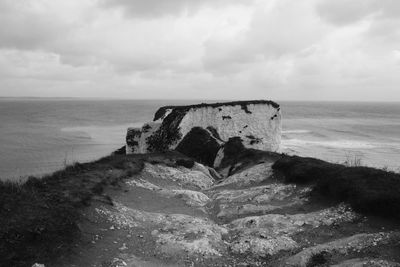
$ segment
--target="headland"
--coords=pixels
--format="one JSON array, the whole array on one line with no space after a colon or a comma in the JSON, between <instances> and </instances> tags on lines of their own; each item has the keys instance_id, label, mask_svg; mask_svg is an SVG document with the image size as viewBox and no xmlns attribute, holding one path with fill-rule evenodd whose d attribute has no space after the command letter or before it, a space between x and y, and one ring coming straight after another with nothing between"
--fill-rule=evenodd
<instances>
[{"instance_id":1,"label":"headland","mask_svg":"<svg viewBox=\"0 0 400 267\"><path fill-rule=\"evenodd\" d=\"M94 162L74 165L41 179L31 177L23 184L4 182L0 183L1 211L0 224L1 238L1 266L31 266L36 263L52 266L246 266L399 266L400 236L400 174L361 166L347 166L329 163L321 160L280 154L278 148L281 125L281 112L278 104L271 101L249 101L160 108L155 114L155 122L144 125L141 129L129 129L127 137L127 146L106 157Z\"/></svg>"}]
</instances>

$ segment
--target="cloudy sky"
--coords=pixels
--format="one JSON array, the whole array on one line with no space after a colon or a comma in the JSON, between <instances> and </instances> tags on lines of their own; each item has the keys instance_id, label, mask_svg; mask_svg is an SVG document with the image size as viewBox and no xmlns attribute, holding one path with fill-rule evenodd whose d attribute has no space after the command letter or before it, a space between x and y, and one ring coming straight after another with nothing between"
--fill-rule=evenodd
<instances>
[{"instance_id":1,"label":"cloudy sky","mask_svg":"<svg viewBox=\"0 0 400 267\"><path fill-rule=\"evenodd\" d=\"M0 96L79 97L218 99L248 99L263 98L281 100L323 100L400 101L400 0L155 0L0 0Z\"/></svg>"}]
</instances>

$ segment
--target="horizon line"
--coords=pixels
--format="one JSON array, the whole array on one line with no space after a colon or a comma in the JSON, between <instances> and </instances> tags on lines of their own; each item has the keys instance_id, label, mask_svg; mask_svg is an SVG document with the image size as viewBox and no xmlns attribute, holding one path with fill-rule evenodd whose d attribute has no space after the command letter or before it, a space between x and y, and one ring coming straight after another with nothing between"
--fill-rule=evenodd
<instances>
[{"instance_id":1,"label":"horizon line","mask_svg":"<svg viewBox=\"0 0 400 267\"><path fill-rule=\"evenodd\" d=\"M222 99L212 98L207 99L197 98L179 98L175 99L171 98L140 98L106 97L83 97L69 96L71 97L65 96L58 97L48 96L39 96L41 97L33 96L0 96L0 99L9 99L26 100L30 99L35 100L93 100L125 100L130 101L128 100L147 101L230 101L234 100L235 101L240 101L245 100L243 101L255 100L253 99L236 98ZM374 100L376 101L370 100L317 100L309 99L311 100L279 99L281 100L273 99L267 99L279 102L341 102L374 103L399 103L400 100ZM266 99L265 97L261 99Z\"/></svg>"}]
</instances>

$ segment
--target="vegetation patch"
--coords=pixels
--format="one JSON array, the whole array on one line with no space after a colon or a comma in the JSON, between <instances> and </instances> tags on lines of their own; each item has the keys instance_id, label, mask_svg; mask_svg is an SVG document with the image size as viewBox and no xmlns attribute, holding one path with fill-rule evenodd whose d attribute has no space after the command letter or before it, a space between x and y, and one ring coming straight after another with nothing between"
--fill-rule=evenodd
<instances>
[{"instance_id":1,"label":"vegetation patch","mask_svg":"<svg viewBox=\"0 0 400 267\"><path fill-rule=\"evenodd\" d=\"M253 112L249 111L248 106L248 104L241 104L241 109L245 111L245 113L249 114L253 114L251 113Z\"/></svg>"},{"instance_id":2,"label":"vegetation patch","mask_svg":"<svg viewBox=\"0 0 400 267\"><path fill-rule=\"evenodd\" d=\"M183 167L191 169L194 166L195 162L194 160L188 159L179 159L177 160L176 160L175 164L178 166L183 166Z\"/></svg>"},{"instance_id":3,"label":"vegetation patch","mask_svg":"<svg viewBox=\"0 0 400 267\"><path fill-rule=\"evenodd\" d=\"M126 143L127 145L132 147L133 146L138 145L138 143L135 139L141 135L141 130L139 129L133 128L129 128L127 132L126 139Z\"/></svg>"},{"instance_id":4,"label":"vegetation patch","mask_svg":"<svg viewBox=\"0 0 400 267\"><path fill-rule=\"evenodd\" d=\"M246 148L243 144L243 140L239 137L233 137L228 140L224 145L224 157L221 162L219 169L223 169L227 167L231 166L231 171L230 169L229 175L233 174L239 170L244 168L247 166L267 160L274 161L279 158L279 154L272 152L264 151L253 149ZM234 166L241 165L238 167Z\"/></svg>"},{"instance_id":5,"label":"vegetation patch","mask_svg":"<svg viewBox=\"0 0 400 267\"><path fill-rule=\"evenodd\" d=\"M150 131L149 130L152 128L149 124L145 124L142 128L142 132L146 133Z\"/></svg>"},{"instance_id":6,"label":"vegetation patch","mask_svg":"<svg viewBox=\"0 0 400 267\"><path fill-rule=\"evenodd\" d=\"M317 159L294 156L288 156L284 155L273 165L273 169L284 175L283 179L287 182L301 184L315 184L313 194L341 202L348 202L355 210L363 213L396 219L400 219L400 174L395 173L368 167L348 167L343 165L330 163Z\"/></svg>"},{"instance_id":7,"label":"vegetation patch","mask_svg":"<svg viewBox=\"0 0 400 267\"><path fill-rule=\"evenodd\" d=\"M324 265L324 266L328 263L329 259L329 253L325 252L327 251L323 251L319 253L313 255L307 264L307 267L313 267L320 266Z\"/></svg>"},{"instance_id":8,"label":"vegetation patch","mask_svg":"<svg viewBox=\"0 0 400 267\"><path fill-rule=\"evenodd\" d=\"M192 158L201 163L209 166L213 166L216 156L220 148L220 145L210 133L210 132L200 127L194 127L183 139L179 144L175 150L183 154Z\"/></svg>"},{"instance_id":9,"label":"vegetation patch","mask_svg":"<svg viewBox=\"0 0 400 267\"><path fill-rule=\"evenodd\" d=\"M169 150L171 146L181 139L182 136L179 125L183 118L186 114L186 111L174 109L168 116L164 119L162 124L157 131L155 131L152 135L147 138L148 148L149 152L160 152Z\"/></svg>"},{"instance_id":10,"label":"vegetation patch","mask_svg":"<svg viewBox=\"0 0 400 267\"><path fill-rule=\"evenodd\" d=\"M102 194L104 186L115 183L124 178L141 171L143 163L127 156L114 154L114 155L104 158L92 163L80 164L75 164L53 174L42 178L31 177L24 183L15 183L7 181L0 181L0 266L30 266L35 262L47 263L69 251L73 242L81 234L78 225L80 217L80 208L88 206L93 196Z\"/></svg>"}]
</instances>

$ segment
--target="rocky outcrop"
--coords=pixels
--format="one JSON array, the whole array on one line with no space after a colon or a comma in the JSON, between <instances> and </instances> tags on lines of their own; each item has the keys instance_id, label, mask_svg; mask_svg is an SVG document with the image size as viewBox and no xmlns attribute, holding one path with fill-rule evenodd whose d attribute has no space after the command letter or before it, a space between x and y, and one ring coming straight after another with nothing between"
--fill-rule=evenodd
<instances>
[{"instance_id":1,"label":"rocky outcrop","mask_svg":"<svg viewBox=\"0 0 400 267\"><path fill-rule=\"evenodd\" d=\"M176 149L209 166L213 166L219 150L223 148L224 144L232 138L239 138L244 147L268 151L279 151L281 136L281 114L279 105L271 101L261 100L257 101L245 101L185 106L169 106L160 108L155 115L154 122L145 124L141 129L131 128L127 130L126 147L127 154L157 152Z\"/></svg>"},{"instance_id":2,"label":"rocky outcrop","mask_svg":"<svg viewBox=\"0 0 400 267\"><path fill-rule=\"evenodd\" d=\"M316 256L327 258L333 254L340 255L344 255L349 254L350 251L355 251L360 252L370 247L374 247L385 244L389 244L393 240L398 240L400 234L396 233L387 233L379 232L381 233L364 234L359 234L349 237L337 240L324 244L318 245L314 247L307 248L295 255L286 260L282 266L288 266L306 267L312 265L310 264ZM375 265L366 265L369 266L377 266ZM346 266L344 263L342 266Z\"/></svg>"},{"instance_id":3,"label":"rocky outcrop","mask_svg":"<svg viewBox=\"0 0 400 267\"><path fill-rule=\"evenodd\" d=\"M100 205L96 211L99 216L112 224L111 228L123 236L128 235L121 241L124 252L115 256L127 263L132 257L160 261L149 266L169 266L164 262L169 261L175 266L328 266L335 265L340 266L398 266L397 254L400 243L400 233L396 231L381 232L383 228L371 225L367 218L355 212L346 204L327 206L317 203L310 193L311 187L282 183L273 177L270 163L254 164L238 171L221 182L213 179L208 168L196 162L191 168L170 165L167 161L157 163L152 159L146 162L141 173L134 175L125 181L126 195L114 197L113 206Z\"/></svg>"}]
</instances>

